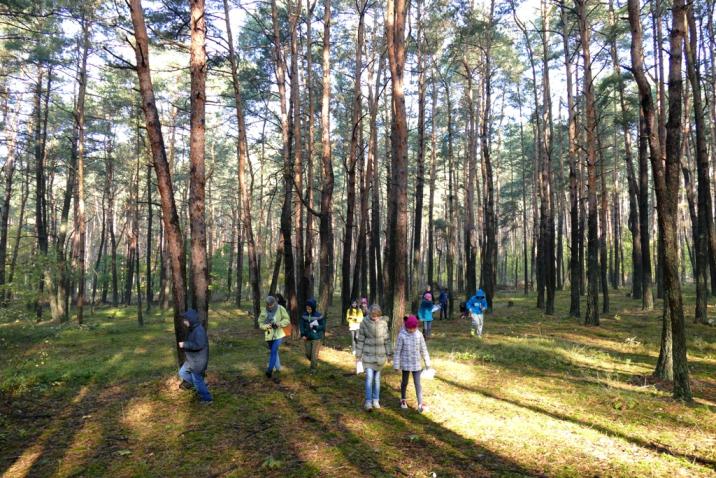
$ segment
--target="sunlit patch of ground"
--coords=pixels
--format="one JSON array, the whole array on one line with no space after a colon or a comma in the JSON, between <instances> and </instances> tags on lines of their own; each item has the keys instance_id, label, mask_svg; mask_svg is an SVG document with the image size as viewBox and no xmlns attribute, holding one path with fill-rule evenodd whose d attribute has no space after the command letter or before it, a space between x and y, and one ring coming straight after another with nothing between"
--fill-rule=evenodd
<instances>
[{"instance_id":1,"label":"sunlit patch of ground","mask_svg":"<svg viewBox=\"0 0 716 478\"><path fill-rule=\"evenodd\" d=\"M557 316L545 316L534 307L534 298L506 294L497 299L494 313L487 316L484 339L470 339L466 320L436 321L430 346L437 377L423 382L425 400L431 412L419 415L412 382L408 390L409 411L399 409L399 374L387 365L382 374L381 410L368 413L362 410L364 376L356 376L347 329L331 324L317 374L310 373L301 342L292 341L282 347L282 383L276 384L263 377L268 351L245 311L216 306L210 318L211 359L207 380L216 403L202 407L191 393L178 389L171 319L156 312L145 317L145 328L138 328L133 308L99 308L83 327L11 319L0 324L1 344L7 348L0 370L0 477L69 476L351 477L365 476L533 476L705 477L716 475L716 329L687 323L694 404L688 405L671 400L669 385L648 379L658 354L660 303L655 311L644 312L621 292L612 295L612 311L597 329L567 317L568 293L558 293ZM340 317L338 310L329 309L329 317Z\"/></svg>"}]
</instances>

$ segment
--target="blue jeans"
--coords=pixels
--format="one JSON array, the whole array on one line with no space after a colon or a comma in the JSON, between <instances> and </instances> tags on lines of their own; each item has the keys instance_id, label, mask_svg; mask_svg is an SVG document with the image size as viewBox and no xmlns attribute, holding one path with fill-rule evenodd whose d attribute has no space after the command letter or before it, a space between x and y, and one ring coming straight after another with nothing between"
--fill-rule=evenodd
<instances>
[{"instance_id":1,"label":"blue jeans","mask_svg":"<svg viewBox=\"0 0 716 478\"><path fill-rule=\"evenodd\" d=\"M282 339L277 339L275 340L266 342L270 350L269 362L267 372L271 372L275 369L280 370L279 348L282 342Z\"/></svg>"},{"instance_id":2,"label":"blue jeans","mask_svg":"<svg viewBox=\"0 0 716 478\"><path fill-rule=\"evenodd\" d=\"M187 362L185 362L179 370L178 374L181 379L193 385L199 396L202 401L211 401L212 397L205 383L203 375L195 372L191 370Z\"/></svg>"},{"instance_id":3,"label":"blue jeans","mask_svg":"<svg viewBox=\"0 0 716 478\"><path fill-rule=\"evenodd\" d=\"M375 370L366 367L365 370L366 377L365 382L365 400L368 401L375 400L379 400L380 390L380 376L381 374L380 370Z\"/></svg>"},{"instance_id":4,"label":"blue jeans","mask_svg":"<svg viewBox=\"0 0 716 478\"><path fill-rule=\"evenodd\" d=\"M432 321L423 321L423 334L425 338L430 338L431 336L432 325Z\"/></svg>"}]
</instances>

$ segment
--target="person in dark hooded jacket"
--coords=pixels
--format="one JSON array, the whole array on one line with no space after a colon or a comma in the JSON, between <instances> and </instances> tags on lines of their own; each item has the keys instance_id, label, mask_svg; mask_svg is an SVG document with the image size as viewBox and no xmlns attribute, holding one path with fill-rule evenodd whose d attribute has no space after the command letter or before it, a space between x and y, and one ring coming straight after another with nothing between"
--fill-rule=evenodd
<instances>
[{"instance_id":1,"label":"person in dark hooded jacket","mask_svg":"<svg viewBox=\"0 0 716 478\"><path fill-rule=\"evenodd\" d=\"M208 338L205 330L199 319L198 311L190 309L182 314L184 325L188 327L189 331L185 340L178 342L178 346L185 352L186 360L178 372L179 376L182 380L181 387L187 389L194 388L197 392L202 403L211 403L213 399L205 383L204 378L208 363Z\"/></svg>"},{"instance_id":2,"label":"person in dark hooded jacket","mask_svg":"<svg viewBox=\"0 0 716 478\"><path fill-rule=\"evenodd\" d=\"M311 362L311 369L316 369L318 365L318 357L326 326L326 319L317 309L317 304L315 299L311 298L306 301L306 308L300 323L300 332L305 344L305 351L307 359Z\"/></svg>"}]
</instances>

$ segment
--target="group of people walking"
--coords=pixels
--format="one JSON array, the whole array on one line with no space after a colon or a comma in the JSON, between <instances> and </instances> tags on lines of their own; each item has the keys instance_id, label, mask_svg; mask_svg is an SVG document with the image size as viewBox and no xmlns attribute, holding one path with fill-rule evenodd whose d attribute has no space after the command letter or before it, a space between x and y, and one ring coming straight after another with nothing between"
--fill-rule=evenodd
<instances>
[{"instance_id":1,"label":"group of people walking","mask_svg":"<svg viewBox=\"0 0 716 478\"><path fill-rule=\"evenodd\" d=\"M422 394L421 376L423 371L430 368L430 359L426 339L430 339L432 332L433 313L439 310L441 318L447 318L448 300L448 291L441 288L438 304L434 303L431 289L429 285L422 294L417 315L407 315L403 317L403 326L397 335L397 339L394 345L389 325L390 321L378 304L368 305L368 299L353 300L346 313L346 319L351 337L351 348L356 361L356 374L365 373L365 393L364 410L369 411L380 408L381 371L391 360L394 369L401 372L401 409L407 409L407 387L412 375L417 401L417 410L421 413L427 410ZM180 369L181 389L196 389L201 403L207 404L213 401L204 380L208 359L208 337L195 310L190 309L181 315L189 332L186 340L178 343L179 348L185 352L186 360ZM291 323L289 314L278 297L268 296L258 320L259 327L263 332L269 355L265 376L279 384L281 368L279 349L285 338L291 335ZM317 370L319 354L326 328L326 317L318 310L315 299L308 299L299 323L299 330L311 371ZM481 337L487 303L485 293L481 289L461 306L464 316L469 315L471 322L471 335ZM418 329L420 321L423 327L423 333Z\"/></svg>"}]
</instances>

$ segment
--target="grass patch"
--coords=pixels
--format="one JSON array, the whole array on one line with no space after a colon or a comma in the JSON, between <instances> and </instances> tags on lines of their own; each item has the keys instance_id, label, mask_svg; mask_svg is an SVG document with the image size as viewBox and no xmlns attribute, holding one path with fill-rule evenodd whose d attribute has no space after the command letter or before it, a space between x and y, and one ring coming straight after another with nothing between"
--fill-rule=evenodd
<instances>
[{"instance_id":1,"label":"grass patch","mask_svg":"<svg viewBox=\"0 0 716 478\"><path fill-rule=\"evenodd\" d=\"M494 312L486 317L484 339L471 339L467 321L436 321L429 346L438 377L424 381L424 396L432 411L418 415L411 385L408 412L399 409L399 375L388 368L383 372L382 409L367 415L362 409L362 377L354 376L348 331L334 320L329 329L318 373L310 374L298 340L282 346L283 383L267 382L262 373L267 357L266 346L244 311L216 303L210 317L211 358L207 380L216 402L208 408L198 404L191 392L178 391L171 320L157 311L145 316L145 327L137 327L133 308L102 308L86 319L87 325L37 323L23 318L0 322L0 346L4 352L0 372L0 469L3 477L266 476L270 477L433 476L620 476L715 476L716 457L716 329L688 323L689 358L696 401L690 406L671 399L668 385L646 380L657 359L660 329L659 312L642 312L636 303L615 293L611 302L616 315L605 317L600 328L588 328L567 316L568 293L558 293L557 316L547 317L534 307L533 297L498 296ZM328 317L341 317L337 310L330 309Z\"/></svg>"}]
</instances>

